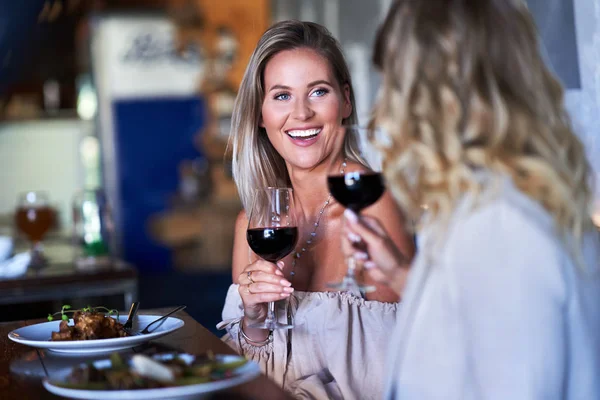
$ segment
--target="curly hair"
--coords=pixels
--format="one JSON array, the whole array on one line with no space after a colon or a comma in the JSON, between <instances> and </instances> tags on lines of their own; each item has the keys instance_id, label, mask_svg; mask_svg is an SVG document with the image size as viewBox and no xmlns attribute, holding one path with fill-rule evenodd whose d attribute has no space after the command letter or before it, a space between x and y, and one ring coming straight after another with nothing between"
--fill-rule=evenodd
<instances>
[{"instance_id":1,"label":"curly hair","mask_svg":"<svg viewBox=\"0 0 600 400\"><path fill-rule=\"evenodd\" d=\"M411 217L418 218L424 203L433 216L449 216L464 192L476 193L481 189L475 177L475 170L485 169L509 175L520 190L545 208L552 216L564 241L572 234L578 242L591 226L592 173L582 144L574 132L564 104L563 87L545 64L540 53L536 27L526 6L519 0L396 0L377 36L373 61L382 71L383 79L373 117L375 123L383 127L389 136L385 144L380 143L386 179L396 199Z\"/></svg>"}]
</instances>

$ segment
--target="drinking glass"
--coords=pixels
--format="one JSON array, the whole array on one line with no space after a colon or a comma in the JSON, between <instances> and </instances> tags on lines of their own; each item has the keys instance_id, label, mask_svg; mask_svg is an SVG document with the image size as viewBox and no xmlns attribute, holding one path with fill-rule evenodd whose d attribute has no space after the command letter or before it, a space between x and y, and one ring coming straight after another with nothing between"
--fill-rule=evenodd
<instances>
[{"instance_id":1,"label":"drinking glass","mask_svg":"<svg viewBox=\"0 0 600 400\"><path fill-rule=\"evenodd\" d=\"M298 230L294 213L292 188L269 188L257 190L250 215L247 232L247 240L252 251L264 260L274 263L282 259L295 249L298 237ZM263 322L250 325L251 328L256 328L272 330L279 329L289 329L294 326L278 322L274 302L269 302L267 317Z\"/></svg>"},{"instance_id":2,"label":"drinking glass","mask_svg":"<svg viewBox=\"0 0 600 400\"><path fill-rule=\"evenodd\" d=\"M31 261L29 266L33 268L42 268L48 263L44 256L42 242L45 235L55 222L55 211L49 206L48 196L45 192L35 191L31 191L19 195L15 217L15 223L20 232L26 235L31 244Z\"/></svg>"},{"instance_id":3,"label":"drinking glass","mask_svg":"<svg viewBox=\"0 0 600 400\"><path fill-rule=\"evenodd\" d=\"M371 165L370 169L354 164L340 167L339 164L333 163L328 172L327 182L330 193L341 205L359 214L364 209L378 201L384 192L385 188L379 165ZM360 265L358 260L350 256L347 260L347 271L342 281L328 284L329 287L340 290L349 290L356 287L363 293L375 291L375 286L366 286L356 282L355 271ZM367 136L380 134L375 128L353 126L345 126L345 135L354 135L360 140L365 140ZM362 250L360 243L353 244L358 250Z\"/></svg>"}]
</instances>

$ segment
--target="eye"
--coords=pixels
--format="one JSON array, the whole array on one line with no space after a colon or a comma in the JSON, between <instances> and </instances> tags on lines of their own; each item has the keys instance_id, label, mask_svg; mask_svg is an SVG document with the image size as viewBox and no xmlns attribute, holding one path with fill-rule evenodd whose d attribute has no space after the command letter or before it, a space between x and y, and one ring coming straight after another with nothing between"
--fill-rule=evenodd
<instances>
[{"instance_id":1,"label":"eye","mask_svg":"<svg viewBox=\"0 0 600 400\"><path fill-rule=\"evenodd\" d=\"M329 93L329 90L325 88L319 88L314 91L313 91L311 95L318 97L321 97Z\"/></svg>"},{"instance_id":2,"label":"eye","mask_svg":"<svg viewBox=\"0 0 600 400\"><path fill-rule=\"evenodd\" d=\"M289 100L291 96L287 93L283 92L285 93L279 93L274 96L274 99L277 100L283 100L281 101Z\"/></svg>"}]
</instances>

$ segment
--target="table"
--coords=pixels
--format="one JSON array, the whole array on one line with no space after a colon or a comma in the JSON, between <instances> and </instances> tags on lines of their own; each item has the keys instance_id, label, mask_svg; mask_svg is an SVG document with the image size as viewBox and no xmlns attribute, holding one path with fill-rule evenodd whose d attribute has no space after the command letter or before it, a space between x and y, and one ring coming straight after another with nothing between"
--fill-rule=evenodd
<instances>
[{"instance_id":1,"label":"table","mask_svg":"<svg viewBox=\"0 0 600 400\"><path fill-rule=\"evenodd\" d=\"M39 271L29 271L21 277L13 279L0 280L0 305L11 304L20 304L44 301L61 301L65 299L99 296L123 295L124 307L137 300L137 273L135 269L127 264L120 262L115 262L110 268L86 271L77 270L73 263L52 264Z\"/></svg>"},{"instance_id":2,"label":"table","mask_svg":"<svg viewBox=\"0 0 600 400\"><path fill-rule=\"evenodd\" d=\"M64 366L81 363L81 359L67 356L60 356L41 350L37 351L32 348L11 341L7 336L9 332L20 327L46 321L41 319L35 320L0 323L0 398L4 400L33 400L56 399L60 398L48 392L42 385L41 378L44 374L42 364L39 357L45 359L44 364L51 374L51 368L58 366ZM184 320L185 326L171 334L159 339L144 347L149 348L173 348L192 354L202 354L209 350L219 354L236 354L233 350L182 310L174 316ZM269 400L284 399L293 399L287 393L266 377L262 375L255 379L242 385L214 395L211 399ZM150 314L159 315L169 312L172 308L139 311L140 314ZM104 354L95 358L107 358Z\"/></svg>"}]
</instances>

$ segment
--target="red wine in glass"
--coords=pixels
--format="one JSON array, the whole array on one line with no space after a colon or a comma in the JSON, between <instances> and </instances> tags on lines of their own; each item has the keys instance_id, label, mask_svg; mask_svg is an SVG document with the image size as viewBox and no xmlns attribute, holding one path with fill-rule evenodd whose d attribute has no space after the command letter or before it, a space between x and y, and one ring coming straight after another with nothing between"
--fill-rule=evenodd
<instances>
[{"instance_id":1,"label":"red wine in glass","mask_svg":"<svg viewBox=\"0 0 600 400\"><path fill-rule=\"evenodd\" d=\"M274 228L258 228L248 229L247 234L247 240L251 249L262 258L268 261L275 263L289 254L294 248L297 242L298 235L298 231L297 227L276 227Z\"/></svg>"},{"instance_id":2,"label":"red wine in glass","mask_svg":"<svg viewBox=\"0 0 600 400\"><path fill-rule=\"evenodd\" d=\"M383 180L380 173L372 172L350 172L343 175L333 176L328 176L328 184L329 190L332 195L339 203L357 213L376 202L385 191Z\"/></svg>"},{"instance_id":3,"label":"red wine in glass","mask_svg":"<svg viewBox=\"0 0 600 400\"><path fill-rule=\"evenodd\" d=\"M286 188L266 188L257 190L249 220L246 238L249 246L254 253L265 260L274 263L282 259L292 252L297 244L298 230L295 220L292 189ZM262 322L250 325L251 328L256 328L272 330L279 329L290 329L294 325L280 323L277 318L274 302L268 302L267 318Z\"/></svg>"},{"instance_id":4,"label":"red wine in glass","mask_svg":"<svg viewBox=\"0 0 600 400\"><path fill-rule=\"evenodd\" d=\"M385 187L380 173L369 171L356 171L352 172L347 172L342 175L330 175L327 180L330 193L340 204L358 214L363 209L375 203L385 191ZM374 291L375 287L362 285L357 282L355 276L355 272L357 265L357 260L352 257L348 258L348 266L346 274L341 282L328 284L329 287L340 290L350 290L356 286L361 292L366 293Z\"/></svg>"}]
</instances>

